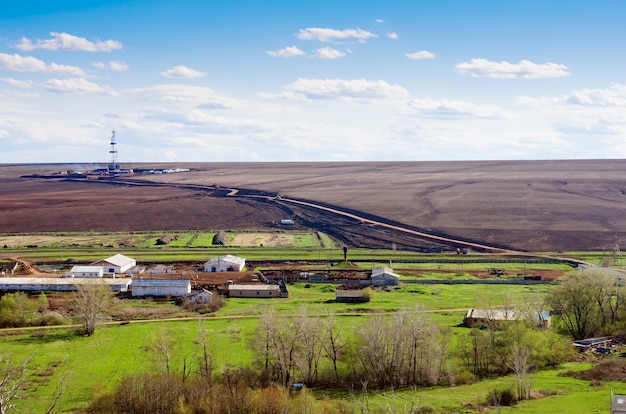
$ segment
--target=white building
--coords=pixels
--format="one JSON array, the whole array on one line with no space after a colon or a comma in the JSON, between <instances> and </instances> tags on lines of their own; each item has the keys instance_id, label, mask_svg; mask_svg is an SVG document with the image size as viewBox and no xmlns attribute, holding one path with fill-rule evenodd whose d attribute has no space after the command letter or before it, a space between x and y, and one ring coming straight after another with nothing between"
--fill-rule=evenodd
<instances>
[{"instance_id":1,"label":"white building","mask_svg":"<svg viewBox=\"0 0 626 414\"><path fill-rule=\"evenodd\" d=\"M103 266L73 266L68 275L68 277L81 278L103 278L104 270Z\"/></svg>"},{"instance_id":2,"label":"white building","mask_svg":"<svg viewBox=\"0 0 626 414\"><path fill-rule=\"evenodd\" d=\"M107 285L115 292L126 292L132 280L126 278L108 279L105 278L96 280L93 278L39 278L17 277L6 277L0 279L0 291L33 291L37 292L42 291L77 291L79 286L96 283L103 283Z\"/></svg>"},{"instance_id":3,"label":"white building","mask_svg":"<svg viewBox=\"0 0 626 414\"><path fill-rule=\"evenodd\" d=\"M213 301L213 293L205 289L200 289L202 290L192 292L188 296L187 294L187 299L189 302L196 303L212 303Z\"/></svg>"},{"instance_id":4,"label":"white building","mask_svg":"<svg viewBox=\"0 0 626 414\"><path fill-rule=\"evenodd\" d=\"M232 284L228 286L229 297L256 298L276 298L280 297L281 291L279 286L274 284L261 284L239 285Z\"/></svg>"},{"instance_id":5,"label":"white building","mask_svg":"<svg viewBox=\"0 0 626 414\"><path fill-rule=\"evenodd\" d=\"M109 274L121 274L125 273L131 269L136 265L136 260L121 254L117 254L106 259L101 260L94 263L91 265L99 265L104 267L104 273Z\"/></svg>"},{"instance_id":6,"label":"white building","mask_svg":"<svg viewBox=\"0 0 626 414\"><path fill-rule=\"evenodd\" d=\"M233 255L226 255L215 258L210 259L205 263L204 268L204 272L240 272L244 270L245 264L245 258L238 257Z\"/></svg>"},{"instance_id":7,"label":"white building","mask_svg":"<svg viewBox=\"0 0 626 414\"><path fill-rule=\"evenodd\" d=\"M132 280L132 296L135 297L149 296L168 297L168 296L177 297L188 295L191 291L191 282L187 279L158 279L142 278Z\"/></svg>"},{"instance_id":8,"label":"white building","mask_svg":"<svg viewBox=\"0 0 626 414\"><path fill-rule=\"evenodd\" d=\"M371 278L372 286L389 286L398 285L400 275L395 274L391 268L383 267L377 267L372 269Z\"/></svg>"}]
</instances>

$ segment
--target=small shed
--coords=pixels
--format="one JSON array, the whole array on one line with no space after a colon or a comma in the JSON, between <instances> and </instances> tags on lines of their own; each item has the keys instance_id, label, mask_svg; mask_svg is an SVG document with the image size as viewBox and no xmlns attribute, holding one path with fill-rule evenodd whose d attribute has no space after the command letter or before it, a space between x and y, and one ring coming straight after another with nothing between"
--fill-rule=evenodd
<instances>
[{"instance_id":1,"label":"small shed","mask_svg":"<svg viewBox=\"0 0 626 414\"><path fill-rule=\"evenodd\" d=\"M204 272L240 272L244 270L245 264L245 258L238 257L233 255L225 255L219 257L210 259L205 263L204 268Z\"/></svg>"},{"instance_id":2,"label":"small shed","mask_svg":"<svg viewBox=\"0 0 626 414\"><path fill-rule=\"evenodd\" d=\"M387 267L377 267L372 269L371 278L370 276L372 286L393 286L398 285L400 275L394 274L392 269Z\"/></svg>"},{"instance_id":3,"label":"small shed","mask_svg":"<svg viewBox=\"0 0 626 414\"><path fill-rule=\"evenodd\" d=\"M353 303L358 303L364 302L368 301L364 293L363 289L344 289L338 288L336 291L336 302Z\"/></svg>"},{"instance_id":4,"label":"small shed","mask_svg":"<svg viewBox=\"0 0 626 414\"><path fill-rule=\"evenodd\" d=\"M611 414L626 414L626 394L613 394L613 392L611 389Z\"/></svg>"},{"instance_id":5,"label":"small shed","mask_svg":"<svg viewBox=\"0 0 626 414\"><path fill-rule=\"evenodd\" d=\"M132 280L132 296L135 297L151 296L160 297L178 297L188 295L191 291L191 282L187 279L163 279L141 278Z\"/></svg>"},{"instance_id":6,"label":"small shed","mask_svg":"<svg viewBox=\"0 0 626 414\"><path fill-rule=\"evenodd\" d=\"M187 300L192 303L209 303L213 302L213 293L205 289L202 289L198 291L193 291L193 292L187 295Z\"/></svg>"},{"instance_id":7,"label":"small shed","mask_svg":"<svg viewBox=\"0 0 626 414\"><path fill-rule=\"evenodd\" d=\"M103 266L73 266L69 273L67 275L68 277L83 278L103 278L104 270Z\"/></svg>"},{"instance_id":8,"label":"small shed","mask_svg":"<svg viewBox=\"0 0 626 414\"><path fill-rule=\"evenodd\" d=\"M281 296L280 286L275 284L254 284L238 285L232 284L228 286L228 293L229 297L254 298L277 298Z\"/></svg>"},{"instance_id":9,"label":"small shed","mask_svg":"<svg viewBox=\"0 0 626 414\"><path fill-rule=\"evenodd\" d=\"M111 274L121 274L125 273L131 269L136 265L136 260L132 258L125 256L121 254L117 254L108 258L100 260L96 262L92 263L92 265L98 265L104 267L104 273Z\"/></svg>"}]
</instances>

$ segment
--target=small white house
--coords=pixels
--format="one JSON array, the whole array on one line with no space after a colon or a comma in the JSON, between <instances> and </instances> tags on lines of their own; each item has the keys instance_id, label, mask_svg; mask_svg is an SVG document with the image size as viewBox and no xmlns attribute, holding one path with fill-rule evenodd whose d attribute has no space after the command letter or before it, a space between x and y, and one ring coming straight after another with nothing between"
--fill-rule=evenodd
<instances>
[{"instance_id":1,"label":"small white house","mask_svg":"<svg viewBox=\"0 0 626 414\"><path fill-rule=\"evenodd\" d=\"M141 278L132 280L132 296L135 297L149 296L162 297L178 297L188 295L191 291L191 282L187 279L159 279Z\"/></svg>"},{"instance_id":2,"label":"small white house","mask_svg":"<svg viewBox=\"0 0 626 414\"><path fill-rule=\"evenodd\" d=\"M398 285L399 281L399 275L395 274L391 268L383 267L377 267L372 269L371 278L372 286L391 286Z\"/></svg>"},{"instance_id":3,"label":"small white house","mask_svg":"<svg viewBox=\"0 0 626 414\"><path fill-rule=\"evenodd\" d=\"M121 254L117 254L106 259L101 260L94 263L91 265L99 265L104 267L104 273L109 274L121 274L125 273L131 269L136 265L136 260Z\"/></svg>"},{"instance_id":4,"label":"small white house","mask_svg":"<svg viewBox=\"0 0 626 414\"><path fill-rule=\"evenodd\" d=\"M104 270L103 266L73 266L68 275L69 277L80 278L103 278Z\"/></svg>"},{"instance_id":5,"label":"small white house","mask_svg":"<svg viewBox=\"0 0 626 414\"><path fill-rule=\"evenodd\" d=\"M233 255L226 255L215 258L210 259L205 263L204 268L204 272L240 272L244 270L245 264L245 258L238 257Z\"/></svg>"},{"instance_id":6,"label":"small white house","mask_svg":"<svg viewBox=\"0 0 626 414\"><path fill-rule=\"evenodd\" d=\"M187 300L192 303L212 303L213 301L213 293L205 289L200 289L202 290L192 292L188 295L187 296Z\"/></svg>"}]
</instances>

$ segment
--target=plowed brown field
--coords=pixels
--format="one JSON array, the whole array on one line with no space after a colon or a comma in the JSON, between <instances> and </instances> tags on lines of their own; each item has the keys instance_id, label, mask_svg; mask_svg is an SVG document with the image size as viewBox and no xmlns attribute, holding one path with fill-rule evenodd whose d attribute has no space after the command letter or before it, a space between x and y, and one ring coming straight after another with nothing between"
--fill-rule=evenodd
<instances>
[{"instance_id":1,"label":"plowed brown field","mask_svg":"<svg viewBox=\"0 0 626 414\"><path fill-rule=\"evenodd\" d=\"M296 226L307 226L328 230L337 227L337 237L348 245L365 246L371 238L373 247L389 247L394 243L438 249L437 243L415 240L408 241L375 228L282 205L268 201L239 197L245 189L259 190L322 203L383 218L417 228L463 239L528 251L600 250L613 249L616 244L626 245L626 160L572 160L564 161L386 162L324 163L221 163L175 164L179 167L195 169L187 173L135 176L134 179L179 185L199 184L207 187L217 182L223 189L240 188L237 197L221 197L208 189L171 187L142 187L105 184L93 181L73 182L49 179L20 178L21 175L62 170L71 167L56 165L0 165L0 232L101 231L277 228L277 222L291 214L296 218ZM173 167L148 164L136 167Z\"/></svg>"}]
</instances>

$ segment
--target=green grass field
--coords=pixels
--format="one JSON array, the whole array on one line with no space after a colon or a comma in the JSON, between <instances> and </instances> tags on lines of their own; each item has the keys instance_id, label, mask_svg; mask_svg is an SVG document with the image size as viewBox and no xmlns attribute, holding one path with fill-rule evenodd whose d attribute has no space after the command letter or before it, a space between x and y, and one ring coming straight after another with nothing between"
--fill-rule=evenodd
<instances>
[{"instance_id":1,"label":"green grass field","mask_svg":"<svg viewBox=\"0 0 626 414\"><path fill-rule=\"evenodd\" d=\"M124 375L156 370L155 342L164 337L176 339L172 362L173 370L182 370L184 357L190 360L196 351L196 342L201 328L207 330L215 341L214 359L218 370L227 365L255 365L250 345L255 339L255 330L260 316L270 308L281 315L297 315L303 306L310 315L337 315L347 332L367 321L368 315L374 312L390 313L405 307L420 306L439 326L451 328L452 334L467 333L467 328L460 327L466 309L484 303L487 298L497 304L517 304L529 298L540 298L551 289L551 285L444 285L404 284L388 289L375 291L370 302L355 304L335 303L335 286L325 284L298 283L289 285L289 299L227 299L223 308L215 314L199 316L197 320L118 323L98 327L92 337L78 337L71 328L34 329L18 333L8 330L0 331L0 355L18 364L31 356L25 394L17 404L21 412L34 413L47 411L61 386L64 390L56 412L72 412L86 405L98 390L113 389ZM202 232L180 232L176 241L165 247L155 246L155 240L164 233L30 235L1 237L23 237L21 246L9 245L2 253L30 258L37 261L74 259L87 262L114 254L109 246L126 245L114 251L134 257L140 262L203 261L210 257L229 253L243 256L250 260L327 260L336 264L343 259L342 247L322 233L298 232L289 233L290 247L243 246L235 247L207 247L215 232ZM570 266L560 263L539 263L523 258L504 260L500 257L484 255L431 255L389 250L349 249L348 256L361 270L390 263L396 269L405 269L419 274L404 279L472 279L476 277L465 272L501 268L512 274L530 273L534 270L572 270ZM533 391L546 397L523 402L502 412L523 413L607 413L610 387L622 393L621 383L605 383L591 387L588 382L558 375L565 370L582 368L581 364L569 364L557 370L540 371L533 376ZM406 405L417 399L433 407L436 412L475 412L477 404L484 402L489 391L496 387L514 384L514 377L503 377L466 385L368 393L368 404L381 412L391 412L389 407ZM320 399L326 394L352 403L357 411L363 406L365 397L343 390L331 391L315 391ZM177 309L171 304L132 300L124 306L172 307L172 315ZM598 254L575 253L571 256L600 260Z\"/></svg>"}]
</instances>

